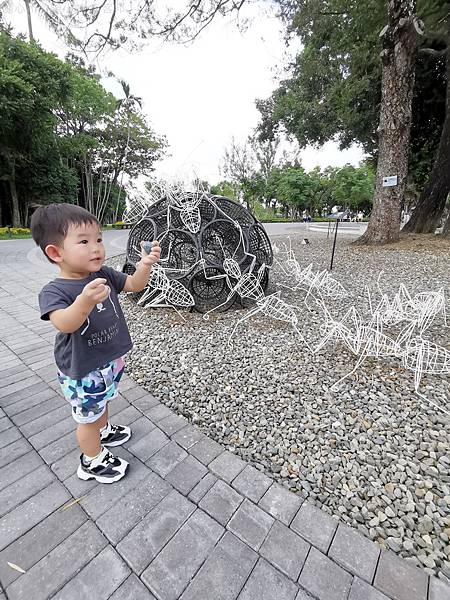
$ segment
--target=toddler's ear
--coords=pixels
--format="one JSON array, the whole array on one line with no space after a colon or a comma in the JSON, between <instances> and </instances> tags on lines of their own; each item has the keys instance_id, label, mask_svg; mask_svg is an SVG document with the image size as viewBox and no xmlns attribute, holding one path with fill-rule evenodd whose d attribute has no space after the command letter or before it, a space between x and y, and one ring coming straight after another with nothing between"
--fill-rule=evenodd
<instances>
[{"instance_id":1,"label":"toddler's ear","mask_svg":"<svg viewBox=\"0 0 450 600\"><path fill-rule=\"evenodd\" d=\"M59 247L55 245L50 244L45 247L44 251L47 256L53 261L56 263L58 263L62 261L61 251Z\"/></svg>"}]
</instances>

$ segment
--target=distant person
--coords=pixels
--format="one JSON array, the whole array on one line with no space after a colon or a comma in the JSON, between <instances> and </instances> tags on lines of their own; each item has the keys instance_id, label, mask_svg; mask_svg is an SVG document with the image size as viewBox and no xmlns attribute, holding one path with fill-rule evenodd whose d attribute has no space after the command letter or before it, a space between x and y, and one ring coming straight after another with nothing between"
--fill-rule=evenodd
<instances>
[{"instance_id":1,"label":"distant person","mask_svg":"<svg viewBox=\"0 0 450 600\"><path fill-rule=\"evenodd\" d=\"M154 241L150 253L142 252L135 273L131 276L104 265L105 253L100 224L96 217L77 205L67 204L51 204L37 209L31 218L31 231L34 240L51 262L59 266L59 276L43 287L39 295L41 319L50 320L57 331L54 352L58 379L64 396L71 406L73 417L77 424L77 440L82 452L77 472L78 477L83 480L94 479L101 483L110 483L120 480L125 474L128 463L110 453L107 448L122 445L132 436L129 426L113 425L108 421L108 402L117 396L118 385L124 371L124 356L133 346L118 299L119 292L139 292L146 287L153 266L160 258L160 245Z\"/></svg>"},{"instance_id":2,"label":"distant person","mask_svg":"<svg viewBox=\"0 0 450 600\"><path fill-rule=\"evenodd\" d=\"M360 210L357 214L357 220L358 222L362 222L364 217L364 213L361 211Z\"/></svg>"}]
</instances>

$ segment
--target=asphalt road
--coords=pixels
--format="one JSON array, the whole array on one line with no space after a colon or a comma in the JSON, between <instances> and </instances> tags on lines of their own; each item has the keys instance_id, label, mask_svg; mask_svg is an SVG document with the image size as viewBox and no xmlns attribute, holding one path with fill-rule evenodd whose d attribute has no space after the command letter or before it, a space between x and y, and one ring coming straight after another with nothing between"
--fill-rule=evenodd
<instances>
[{"instance_id":1,"label":"asphalt road","mask_svg":"<svg viewBox=\"0 0 450 600\"><path fill-rule=\"evenodd\" d=\"M0 240L0 261L3 263L13 248L15 252L23 252L26 256L27 262L32 264L40 270L46 271L51 276L57 274L57 268L46 260L42 252L35 244L32 239L19 239L15 240ZM306 235L308 231L316 232L327 234L329 226L328 223L316 223L265 223L264 227L269 236L288 235L292 235L297 233ZM103 235L106 251L106 256L110 258L125 251L129 232L129 230L105 230ZM339 223L339 233L347 235L362 235L368 225L365 223Z\"/></svg>"}]
</instances>

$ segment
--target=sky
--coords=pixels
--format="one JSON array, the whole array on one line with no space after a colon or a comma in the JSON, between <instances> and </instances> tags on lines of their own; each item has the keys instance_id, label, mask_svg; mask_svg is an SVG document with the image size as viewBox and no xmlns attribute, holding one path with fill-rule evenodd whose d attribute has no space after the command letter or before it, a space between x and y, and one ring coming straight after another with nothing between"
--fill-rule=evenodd
<instances>
[{"instance_id":1,"label":"sky","mask_svg":"<svg viewBox=\"0 0 450 600\"><path fill-rule=\"evenodd\" d=\"M123 96L117 80L123 79L129 83L131 93L142 98L144 111L153 129L159 134L164 134L169 142L168 157L156 163L155 176L169 180L191 179L198 177L212 184L223 179L220 169L225 151L233 138L242 144L258 124L259 114L254 101L259 98L268 98L275 87L289 56L293 56L298 47L286 48L279 21L249 5L247 15L253 19L250 26L241 32L233 19L217 17L193 43L188 45L154 42L139 52L131 53L121 50L102 56L97 63L97 69L105 75L101 81L105 88L117 97ZM341 166L347 163L357 165L363 157L361 149L355 146L341 152L335 143L329 142L321 148L308 147L300 151L303 168L310 170L317 166ZM46 50L55 52L62 58L67 51L39 18L38 14L33 14L33 24L35 36ZM26 31L26 17L24 11L18 10L9 17L16 31ZM112 71L117 79L106 77L108 71Z\"/></svg>"}]
</instances>

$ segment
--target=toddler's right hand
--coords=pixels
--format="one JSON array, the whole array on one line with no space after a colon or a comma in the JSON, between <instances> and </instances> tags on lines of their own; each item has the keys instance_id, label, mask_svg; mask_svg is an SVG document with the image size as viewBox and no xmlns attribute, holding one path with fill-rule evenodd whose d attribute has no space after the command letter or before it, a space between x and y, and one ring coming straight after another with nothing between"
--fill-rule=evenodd
<instances>
[{"instance_id":1,"label":"toddler's right hand","mask_svg":"<svg viewBox=\"0 0 450 600\"><path fill-rule=\"evenodd\" d=\"M103 278L96 278L96 279L88 283L83 289L81 296L89 305L93 306L106 300L109 294L110 290L109 286L105 285L107 280Z\"/></svg>"}]
</instances>

